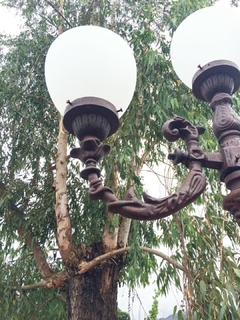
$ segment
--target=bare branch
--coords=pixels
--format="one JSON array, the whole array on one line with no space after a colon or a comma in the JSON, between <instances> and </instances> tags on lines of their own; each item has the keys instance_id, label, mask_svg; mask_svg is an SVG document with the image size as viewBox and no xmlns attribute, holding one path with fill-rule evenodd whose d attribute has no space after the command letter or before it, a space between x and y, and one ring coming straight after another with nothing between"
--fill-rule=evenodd
<instances>
[{"instance_id":1,"label":"bare branch","mask_svg":"<svg viewBox=\"0 0 240 320\"><path fill-rule=\"evenodd\" d=\"M66 299L62 296L59 294L55 295L53 295L50 297L39 307L37 312L39 313L47 304L53 300L53 299L58 298L66 303Z\"/></svg>"},{"instance_id":2,"label":"bare branch","mask_svg":"<svg viewBox=\"0 0 240 320\"><path fill-rule=\"evenodd\" d=\"M48 264L44 254L39 244L34 240L34 236L32 234L25 236L26 232L26 230L24 226L24 224L22 224L22 225L18 227L18 231L19 237L21 241L24 240L28 247L32 250L38 269L41 275L44 279L47 278L51 277L53 273L51 269Z\"/></svg>"},{"instance_id":3,"label":"bare branch","mask_svg":"<svg viewBox=\"0 0 240 320\"><path fill-rule=\"evenodd\" d=\"M45 1L53 8L55 12L59 14L62 18L68 25L69 27L73 28L73 27L70 22L66 19L61 11L57 9L55 5L49 1L47 0Z\"/></svg>"},{"instance_id":4,"label":"bare branch","mask_svg":"<svg viewBox=\"0 0 240 320\"><path fill-rule=\"evenodd\" d=\"M74 246L72 241L71 224L68 204L67 187L67 139L68 135L63 126L62 120L61 118L59 126L58 147L58 151L56 161L56 178L55 183L56 197L55 214L57 226L57 231L56 235L59 249L61 255L64 262L71 264L76 263L80 263L73 249Z\"/></svg>"},{"instance_id":5,"label":"bare branch","mask_svg":"<svg viewBox=\"0 0 240 320\"><path fill-rule=\"evenodd\" d=\"M56 164L56 198L55 213L57 225L57 237L60 253L68 250L72 243L70 218L68 206L67 187L66 181L67 179L67 165L66 161L67 149L67 138L68 134L63 127L62 118L59 124L58 149Z\"/></svg>"},{"instance_id":6,"label":"bare branch","mask_svg":"<svg viewBox=\"0 0 240 320\"><path fill-rule=\"evenodd\" d=\"M188 261L189 261L186 247L185 242L184 236L180 221L178 213L177 212L174 216L177 226L178 230L180 234L182 246L183 255L184 259L183 259L185 267L185 270L184 270L188 275L191 280L192 277L190 271L188 267Z\"/></svg>"},{"instance_id":7,"label":"bare branch","mask_svg":"<svg viewBox=\"0 0 240 320\"><path fill-rule=\"evenodd\" d=\"M83 274L105 260L109 259L116 255L124 253L128 251L129 251L130 247L125 247L127 248L124 248L113 250L107 253L97 257L94 259L88 262L84 261L83 260L79 266L79 274Z\"/></svg>"},{"instance_id":8,"label":"bare branch","mask_svg":"<svg viewBox=\"0 0 240 320\"><path fill-rule=\"evenodd\" d=\"M38 308L37 312L39 312L50 302L56 297L52 296L50 297Z\"/></svg>"},{"instance_id":9,"label":"bare branch","mask_svg":"<svg viewBox=\"0 0 240 320\"><path fill-rule=\"evenodd\" d=\"M113 256L125 253L129 251L131 247L124 247L126 248L117 249L102 255L88 262L84 261L79 265L79 274L83 274L97 265L102 262L113 257ZM182 271L185 271L185 268L180 264L170 257L163 253L157 250L145 247L140 247L142 251L144 251L158 256L165 260L171 264L176 268Z\"/></svg>"},{"instance_id":10,"label":"bare branch","mask_svg":"<svg viewBox=\"0 0 240 320\"><path fill-rule=\"evenodd\" d=\"M53 285L54 281L57 284L54 286L62 286L63 281L59 281L61 277L63 280L63 275L62 273L56 274L54 274L47 261L43 251L39 244L38 243L35 239L30 229L26 227L26 220L23 220L20 225L16 227L19 237L20 241L24 241L32 252L38 269L41 275L44 280L40 281L41 282L37 283L43 286L45 282L42 281L46 281L49 283L49 282ZM18 209L16 205L13 206L13 211L15 216L17 215ZM1 186L0 191L4 190L5 185ZM51 283L49 280L47 279L51 279Z\"/></svg>"},{"instance_id":11,"label":"bare branch","mask_svg":"<svg viewBox=\"0 0 240 320\"><path fill-rule=\"evenodd\" d=\"M66 303L67 303L67 301L65 297L60 294L56 294L56 297Z\"/></svg>"},{"instance_id":12,"label":"bare branch","mask_svg":"<svg viewBox=\"0 0 240 320\"><path fill-rule=\"evenodd\" d=\"M50 302L54 299L57 298L61 300L66 303L67 302L66 298L65 298L61 295L59 294L55 294L57 295L53 295L50 297L38 308L37 313L38 313Z\"/></svg>"},{"instance_id":13,"label":"bare branch","mask_svg":"<svg viewBox=\"0 0 240 320\"><path fill-rule=\"evenodd\" d=\"M39 16L46 21L51 25L57 28L57 26L49 19L45 16L39 13L38 14Z\"/></svg>"},{"instance_id":14,"label":"bare branch","mask_svg":"<svg viewBox=\"0 0 240 320\"><path fill-rule=\"evenodd\" d=\"M145 247L141 247L142 250L149 253L153 254L160 257L164 260L168 262L174 266L176 268L182 271L186 271L185 270L184 266L183 266L167 255L157 250Z\"/></svg>"},{"instance_id":15,"label":"bare branch","mask_svg":"<svg viewBox=\"0 0 240 320\"><path fill-rule=\"evenodd\" d=\"M62 272L63 273L59 272L59 273L53 275L47 279L44 279L36 283L18 287L19 286L14 286L10 289L15 290L19 290L23 291L35 289L40 288L45 288L62 287L64 284L65 279L66 281L66 273ZM59 294L58 298L64 301L66 301L62 299L65 299L60 295Z\"/></svg>"},{"instance_id":16,"label":"bare branch","mask_svg":"<svg viewBox=\"0 0 240 320\"><path fill-rule=\"evenodd\" d=\"M118 236L118 245L123 248L126 247L128 239L131 223L131 219L127 218L121 216L120 219L121 219L119 231Z\"/></svg>"},{"instance_id":17,"label":"bare branch","mask_svg":"<svg viewBox=\"0 0 240 320\"><path fill-rule=\"evenodd\" d=\"M15 290L20 290L24 291L38 288L43 288L41 287L47 288L47 283L49 283L45 280L42 280L38 282L33 284L23 286L19 287L15 286L10 289Z\"/></svg>"}]
</instances>

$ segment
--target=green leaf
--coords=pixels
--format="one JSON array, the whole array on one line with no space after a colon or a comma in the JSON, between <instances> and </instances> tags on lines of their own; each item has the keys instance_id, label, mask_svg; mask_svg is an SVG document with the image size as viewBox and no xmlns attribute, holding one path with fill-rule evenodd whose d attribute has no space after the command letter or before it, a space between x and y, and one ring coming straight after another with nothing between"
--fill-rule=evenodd
<instances>
[{"instance_id":1,"label":"green leaf","mask_svg":"<svg viewBox=\"0 0 240 320\"><path fill-rule=\"evenodd\" d=\"M233 269L236 275L240 278L240 269L236 268Z\"/></svg>"},{"instance_id":2,"label":"green leaf","mask_svg":"<svg viewBox=\"0 0 240 320\"><path fill-rule=\"evenodd\" d=\"M174 306L172 318L174 320L177 310L177 306L178 305Z\"/></svg>"},{"instance_id":3,"label":"green leaf","mask_svg":"<svg viewBox=\"0 0 240 320\"><path fill-rule=\"evenodd\" d=\"M207 291L206 286L206 285L204 281L202 279L200 282L200 289L203 300L204 299L206 295L206 289Z\"/></svg>"},{"instance_id":4,"label":"green leaf","mask_svg":"<svg viewBox=\"0 0 240 320\"><path fill-rule=\"evenodd\" d=\"M224 318L224 316L226 312L227 308L228 307L224 304L223 304L220 311L219 316L219 320L225 319Z\"/></svg>"}]
</instances>

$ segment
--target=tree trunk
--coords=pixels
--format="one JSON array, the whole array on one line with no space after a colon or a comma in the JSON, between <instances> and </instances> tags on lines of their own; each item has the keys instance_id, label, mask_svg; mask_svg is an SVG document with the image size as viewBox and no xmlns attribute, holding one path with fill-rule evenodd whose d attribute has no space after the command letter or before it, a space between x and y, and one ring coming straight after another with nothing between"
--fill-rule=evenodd
<instances>
[{"instance_id":1,"label":"tree trunk","mask_svg":"<svg viewBox=\"0 0 240 320\"><path fill-rule=\"evenodd\" d=\"M120 269L122 268L122 256L119 260L118 258L111 259L103 264L98 265L89 271L83 274L77 275L69 271L69 277L66 282L66 290L68 309L68 320L117 320L117 296L118 288L117 290ZM91 254L92 258L97 257L96 252ZM102 253L98 252L98 256Z\"/></svg>"}]
</instances>

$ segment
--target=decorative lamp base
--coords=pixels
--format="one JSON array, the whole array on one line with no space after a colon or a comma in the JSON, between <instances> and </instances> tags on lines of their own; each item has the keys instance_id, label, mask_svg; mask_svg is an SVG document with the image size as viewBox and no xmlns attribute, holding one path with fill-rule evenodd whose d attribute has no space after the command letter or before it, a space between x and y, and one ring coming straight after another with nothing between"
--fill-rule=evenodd
<instances>
[{"instance_id":1,"label":"decorative lamp base","mask_svg":"<svg viewBox=\"0 0 240 320\"><path fill-rule=\"evenodd\" d=\"M75 100L69 103L66 108L63 120L64 126L68 132L74 135L81 141L87 136L93 136L102 141L116 132L119 126L119 121L117 111L115 107L109 102L103 99L92 97L83 97Z\"/></svg>"},{"instance_id":2,"label":"decorative lamp base","mask_svg":"<svg viewBox=\"0 0 240 320\"><path fill-rule=\"evenodd\" d=\"M240 86L240 72L238 66L232 62L227 60L217 60L207 64L202 67L199 66L200 70L194 75L192 83L192 90L194 94L199 100L211 102L212 99L216 93L226 93L230 95L237 91Z\"/></svg>"}]
</instances>

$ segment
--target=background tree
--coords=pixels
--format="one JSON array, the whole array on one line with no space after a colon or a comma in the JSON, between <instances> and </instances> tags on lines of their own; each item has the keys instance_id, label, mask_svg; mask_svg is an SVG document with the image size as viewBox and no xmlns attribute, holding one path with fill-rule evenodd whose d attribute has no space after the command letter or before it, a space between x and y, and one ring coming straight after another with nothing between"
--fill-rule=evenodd
<instances>
[{"instance_id":1,"label":"background tree","mask_svg":"<svg viewBox=\"0 0 240 320\"><path fill-rule=\"evenodd\" d=\"M199 0L161 1L157 0L123 1L68 0L50 1L4 0L6 6L17 8L25 20L24 28L18 37L13 38L1 35L0 121L1 127L1 180L0 191L1 237L0 256L1 262L0 281L1 301L0 316L4 319L117 319L117 288L119 280L131 286L139 284L147 285L152 272L156 273L160 294L167 294L172 281L183 293L188 319L236 319L240 317L238 308L240 272L238 268L237 227L232 217L222 210L220 188L216 172L205 170L209 182L208 189L196 203L201 206L202 214L198 215L195 204L170 217L156 222L134 221L109 213L101 202L91 202L88 198L88 186L79 178L80 164L69 158L67 145L72 148L76 141L68 136L61 124L61 119L50 99L44 82L44 62L47 50L59 33L76 26L90 24L104 26L116 32L128 41L134 51L138 69L137 87L131 106L121 120L121 126L118 132L107 140L113 150L102 162L105 184L114 190L119 198L123 199L128 187L133 184L139 199L143 188L140 176L144 164L151 168L155 163L165 163L168 144L162 137L161 125L177 113L195 124L204 124L207 130L201 138L201 146L206 151L212 151L217 148L210 125L212 116L208 107L194 98L191 93L177 78L172 68L169 53L171 36L181 21L192 12L215 2ZM174 176L180 183L186 174L184 167L176 167ZM169 257L156 250L161 244L168 247L175 253ZM227 236L232 246L226 248L223 241ZM236 97L235 106L238 112L240 105ZM160 266L154 255L161 256ZM181 319L182 311L175 309Z\"/></svg>"}]
</instances>

